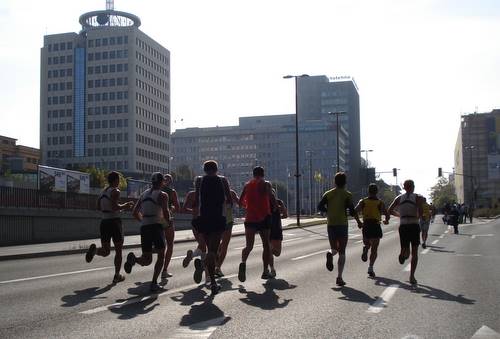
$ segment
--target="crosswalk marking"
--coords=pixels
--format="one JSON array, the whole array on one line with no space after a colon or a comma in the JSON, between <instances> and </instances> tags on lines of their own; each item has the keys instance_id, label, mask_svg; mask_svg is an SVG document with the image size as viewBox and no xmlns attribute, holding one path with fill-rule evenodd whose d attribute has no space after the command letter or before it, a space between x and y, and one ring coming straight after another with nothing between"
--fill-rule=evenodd
<instances>
[{"instance_id":1,"label":"crosswalk marking","mask_svg":"<svg viewBox=\"0 0 500 339\"><path fill-rule=\"evenodd\" d=\"M399 285L397 284L393 284L386 288L373 304L368 308L367 312L370 313L378 313L382 311L387 305L391 298L392 298L399 287Z\"/></svg>"}]
</instances>

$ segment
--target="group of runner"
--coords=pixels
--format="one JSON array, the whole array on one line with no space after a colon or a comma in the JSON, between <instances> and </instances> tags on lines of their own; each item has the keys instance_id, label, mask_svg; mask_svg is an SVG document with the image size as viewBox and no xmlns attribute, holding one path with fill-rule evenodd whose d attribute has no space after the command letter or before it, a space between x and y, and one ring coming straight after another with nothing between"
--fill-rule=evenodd
<instances>
[{"instance_id":1,"label":"group of runner","mask_svg":"<svg viewBox=\"0 0 500 339\"><path fill-rule=\"evenodd\" d=\"M167 270L171 259L175 235L173 213L191 213L192 231L197 243L196 248L188 250L182 264L185 269L194 258L194 282L201 283L203 272L213 294L217 294L220 289L216 279L224 276L221 268L226 256L234 222L233 206L237 205L245 209L245 236L246 244L242 251L237 277L243 283L246 279L246 262L253 248L256 234L260 236L263 248L262 259L263 268L262 279L271 279L275 277L274 257L281 255L281 243L283 239L281 219L287 217L287 209L283 202L277 198L270 182L265 180L264 168L258 166L253 169L253 178L246 183L240 197L231 188L226 178L219 175L217 161L209 160L203 164L204 175L194 178L194 190L187 193L182 208L179 203L176 191L171 188L172 178L169 174L153 173L151 179L151 188L144 191L135 204L131 201L120 205L119 174L113 171L108 174L108 185L97 200L97 209L103 213L100 226L101 238L101 248L92 243L86 254L86 261L91 262L95 255L106 256L110 255L112 239L115 250L115 273L112 283L118 283L125 279L120 273L124 235L120 215L121 210L132 209L132 214L141 224L141 256L137 256L132 252L128 253L124 267L125 272L130 274L134 265L149 266L153 261L153 253L157 254L150 290L155 293L161 289L157 278L165 279L172 276ZM354 206L351 193L346 190L346 173L339 172L335 176L335 187L324 193L317 209L327 214L327 228L331 251L326 252L326 267L330 272L334 270L333 257L338 254L336 285L342 286L346 285L342 275L346 259L345 253L348 240L348 211L362 230L364 245L361 258L365 263L369 258L368 275L375 278L374 266L382 233L381 222L388 224L391 215L398 216L400 220L399 230L401 249L398 258L401 265L411 256L410 282L416 285L415 272L417 265L421 230L424 248L431 214L424 197L414 193L414 183L410 179L404 182L405 192L394 199L388 209L377 196L378 188L374 183L368 186L368 197L362 199Z\"/></svg>"}]
</instances>

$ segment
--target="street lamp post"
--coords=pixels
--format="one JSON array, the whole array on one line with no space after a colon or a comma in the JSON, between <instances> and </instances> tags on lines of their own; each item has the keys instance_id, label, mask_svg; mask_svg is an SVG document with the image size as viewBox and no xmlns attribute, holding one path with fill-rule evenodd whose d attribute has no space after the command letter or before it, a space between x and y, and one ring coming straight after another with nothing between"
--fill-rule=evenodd
<instances>
[{"instance_id":1,"label":"street lamp post","mask_svg":"<svg viewBox=\"0 0 500 339\"><path fill-rule=\"evenodd\" d=\"M309 161L309 196L310 204L309 208L310 212L310 215L313 215L313 207L312 188L313 182L312 163L312 155L313 151L306 151L306 155L308 155Z\"/></svg>"},{"instance_id":2,"label":"street lamp post","mask_svg":"<svg viewBox=\"0 0 500 339\"><path fill-rule=\"evenodd\" d=\"M369 167L368 158L368 154L369 152L373 152L374 151L370 149L368 150L362 150L359 152L363 152L365 153L365 157L367 166L367 168Z\"/></svg>"},{"instance_id":3,"label":"street lamp post","mask_svg":"<svg viewBox=\"0 0 500 339\"><path fill-rule=\"evenodd\" d=\"M307 77L309 76L305 74L300 75L287 75L282 78L287 79L295 78L295 149L296 171L295 175L296 179L296 206L297 226L300 226L300 187L299 156L299 146L298 123L298 78Z\"/></svg>"},{"instance_id":4,"label":"street lamp post","mask_svg":"<svg viewBox=\"0 0 500 339\"><path fill-rule=\"evenodd\" d=\"M335 115L336 117L336 142L337 162L337 172L340 172L340 164L339 145L339 134L340 130L339 115L343 115L347 113L344 111L339 111L337 112L328 112L329 115Z\"/></svg>"}]
</instances>

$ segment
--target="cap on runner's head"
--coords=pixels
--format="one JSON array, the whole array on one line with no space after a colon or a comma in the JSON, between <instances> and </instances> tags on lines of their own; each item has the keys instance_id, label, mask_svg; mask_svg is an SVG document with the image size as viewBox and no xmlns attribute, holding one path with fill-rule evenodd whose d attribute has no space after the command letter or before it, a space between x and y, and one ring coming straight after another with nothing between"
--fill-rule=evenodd
<instances>
[{"instance_id":1,"label":"cap on runner's head","mask_svg":"<svg viewBox=\"0 0 500 339\"><path fill-rule=\"evenodd\" d=\"M162 182L164 179L163 175L159 172L154 172L151 177L151 181L153 185L156 185Z\"/></svg>"}]
</instances>

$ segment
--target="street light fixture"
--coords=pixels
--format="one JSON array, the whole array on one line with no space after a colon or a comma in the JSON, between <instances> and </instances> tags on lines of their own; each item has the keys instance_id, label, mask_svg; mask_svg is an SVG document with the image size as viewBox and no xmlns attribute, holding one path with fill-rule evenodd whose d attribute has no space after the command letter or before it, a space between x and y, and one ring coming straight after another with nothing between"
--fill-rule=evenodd
<instances>
[{"instance_id":1,"label":"street light fixture","mask_svg":"<svg viewBox=\"0 0 500 339\"><path fill-rule=\"evenodd\" d=\"M308 77L307 73L300 75L289 75L283 76L284 79L288 79L295 78L295 143L296 171L295 175L296 181L296 206L297 226L300 226L300 184L299 180L300 176L299 167L299 146L298 123L298 79L301 78Z\"/></svg>"},{"instance_id":2,"label":"street light fixture","mask_svg":"<svg viewBox=\"0 0 500 339\"><path fill-rule=\"evenodd\" d=\"M368 154L369 152L373 152L374 151L370 149L368 150L362 150L359 152L363 153L363 152L365 153L365 157L367 166L367 168L369 167L368 158Z\"/></svg>"},{"instance_id":3,"label":"street light fixture","mask_svg":"<svg viewBox=\"0 0 500 339\"><path fill-rule=\"evenodd\" d=\"M339 146L339 134L340 130L339 115L344 115L348 113L344 111L339 111L337 112L328 112L329 115L335 115L336 117L336 142L337 162L337 172L340 172L340 165Z\"/></svg>"}]
</instances>

